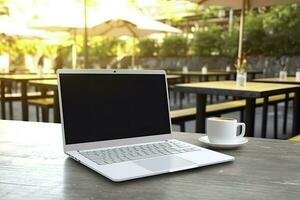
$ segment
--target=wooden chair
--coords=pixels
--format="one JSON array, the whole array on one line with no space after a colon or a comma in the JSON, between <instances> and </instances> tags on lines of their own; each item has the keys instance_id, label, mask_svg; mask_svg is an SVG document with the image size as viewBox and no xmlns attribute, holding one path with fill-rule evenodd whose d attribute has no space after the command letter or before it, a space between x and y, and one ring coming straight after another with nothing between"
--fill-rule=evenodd
<instances>
[{"instance_id":1,"label":"wooden chair","mask_svg":"<svg viewBox=\"0 0 300 200\"><path fill-rule=\"evenodd\" d=\"M42 98L32 99L28 100L28 105L31 105L36 106L36 115L37 121L40 121L40 115L39 112L41 107L42 115L42 121L45 122L49 122L49 110L54 107L54 100L53 98L49 98L45 97L47 98Z\"/></svg>"}]
</instances>

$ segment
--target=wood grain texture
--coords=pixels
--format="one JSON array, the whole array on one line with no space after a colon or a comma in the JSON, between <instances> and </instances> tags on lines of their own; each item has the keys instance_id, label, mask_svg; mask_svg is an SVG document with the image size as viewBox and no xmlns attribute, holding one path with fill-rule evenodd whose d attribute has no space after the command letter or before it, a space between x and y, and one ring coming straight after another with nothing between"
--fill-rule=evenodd
<instances>
[{"instance_id":1,"label":"wood grain texture","mask_svg":"<svg viewBox=\"0 0 300 200\"><path fill-rule=\"evenodd\" d=\"M209 71L205 73L204 73L201 71L190 71L186 72L178 71L171 71L167 73L169 74L167 75L176 75L193 76L223 76L230 75L230 73L229 72L215 71Z\"/></svg>"},{"instance_id":2,"label":"wood grain texture","mask_svg":"<svg viewBox=\"0 0 300 200\"><path fill-rule=\"evenodd\" d=\"M60 124L8 121L0 121L0 199L7 200L18 199L68 199L77 200L90 199L113 200L123 199L138 200L156 200L163 199L167 200L200 199L250 199L275 199L298 200L300 195L300 158L300 143L289 141L249 138L249 143L238 149L222 151L237 158L234 162L157 176L120 183L114 183L69 158L63 154L62 145L61 129ZM175 133L174 137L178 139L198 145L198 134Z\"/></svg>"},{"instance_id":3,"label":"wood grain texture","mask_svg":"<svg viewBox=\"0 0 300 200\"><path fill-rule=\"evenodd\" d=\"M168 80L179 79L182 77L179 75L166 75L166 77Z\"/></svg>"},{"instance_id":4,"label":"wood grain texture","mask_svg":"<svg viewBox=\"0 0 300 200\"><path fill-rule=\"evenodd\" d=\"M296 136L289 139L289 140L294 141L300 142L300 135L298 135Z\"/></svg>"},{"instance_id":5,"label":"wood grain texture","mask_svg":"<svg viewBox=\"0 0 300 200\"><path fill-rule=\"evenodd\" d=\"M261 97L279 94L291 92L300 90L300 86L295 85L283 84L263 83L251 82L247 82L246 86L236 86L235 81L213 81L209 82L201 82L193 83L177 84L175 88L177 91L187 92L205 94L222 95L226 95L242 97Z\"/></svg>"},{"instance_id":6,"label":"wood grain texture","mask_svg":"<svg viewBox=\"0 0 300 200\"><path fill-rule=\"evenodd\" d=\"M300 84L300 81L298 81L297 82L296 77L287 77L287 79L283 79L283 80L278 78L277 76L276 78L274 77L272 78L263 78L255 79L252 81L257 82L273 83L277 83L292 84Z\"/></svg>"},{"instance_id":7,"label":"wood grain texture","mask_svg":"<svg viewBox=\"0 0 300 200\"><path fill-rule=\"evenodd\" d=\"M57 84L57 79L53 79L49 80L35 80L29 81L30 86L31 85L45 87L48 89L57 89L58 82Z\"/></svg>"}]
</instances>

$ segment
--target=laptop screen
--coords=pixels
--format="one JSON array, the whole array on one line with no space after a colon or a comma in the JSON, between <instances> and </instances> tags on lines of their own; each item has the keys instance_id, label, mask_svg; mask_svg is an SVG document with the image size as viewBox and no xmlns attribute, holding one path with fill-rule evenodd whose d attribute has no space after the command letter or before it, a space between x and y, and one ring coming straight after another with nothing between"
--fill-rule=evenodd
<instances>
[{"instance_id":1,"label":"laptop screen","mask_svg":"<svg viewBox=\"0 0 300 200\"><path fill-rule=\"evenodd\" d=\"M73 144L118 139L165 134L171 133L170 126L167 91L166 90L165 75L161 74L84 74L69 74L60 73L60 80L61 100L64 125L65 139L66 144Z\"/></svg>"}]
</instances>

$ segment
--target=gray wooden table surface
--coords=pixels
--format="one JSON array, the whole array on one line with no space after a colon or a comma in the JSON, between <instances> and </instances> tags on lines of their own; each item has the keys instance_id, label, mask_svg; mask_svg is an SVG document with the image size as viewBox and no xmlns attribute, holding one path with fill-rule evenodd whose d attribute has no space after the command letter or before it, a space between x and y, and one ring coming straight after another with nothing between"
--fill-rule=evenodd
<instances>
[{"instance_id":1,"label":"gray wooden table surface","mask_svg":"<svg viewBox=\"0 0 300 200\"><path fill-rule=\"evenodd\" d=\"M121 199L140 200L149 199L153 200L162 199L178 199L182 200L189 199L273 199L299 199L300 195L300 143L288 141L264 139L249 138L249 143L238 149L222 151L237 158L234 162L179 172L119 183L114 183L91 170L74 161L63 154L62 147L61 129L59 124L11 121L2 121L0 123L0 199L6 200L15 199L76 199L80 200L91 199L111 199L116 200ZM197 140L200 134L174 133L175 138L198 145L200 144Z\"/></svg>"}]
</instances>

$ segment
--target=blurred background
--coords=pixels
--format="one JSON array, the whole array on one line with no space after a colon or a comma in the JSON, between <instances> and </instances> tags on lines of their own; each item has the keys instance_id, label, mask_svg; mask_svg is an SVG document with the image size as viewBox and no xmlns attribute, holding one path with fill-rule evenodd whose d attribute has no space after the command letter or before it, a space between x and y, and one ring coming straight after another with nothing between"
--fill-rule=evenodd
<instances>
[{"instance_id":1,"label":"blurred background","mask_svg":"<svg viewBox=\"0 0 300 200\"><path fill-rule=\"evenodd\" d=\"M54 71L57 61L63 68L132 68L181 70L183 65L193 70L198 70L205 65L210 69L219 69L234 65L237 58L240 11L216 6L205 6L188 1L178 0L113 0L109 1L97 0L22 0L0 0L0 70L4 72L25 71L36 72L41 64L45 73ZM300 8L298 4L291 4L251 9L246 13L243 51L247 58L249 68L262 70L266 76L272 76L279 72L280 64L283 59L289 73L294 73L300 66ZM154 24L149 22L150 19L161 24ZM108 27L98 27L104 24Z\"/></svg>"}]
</instances>

